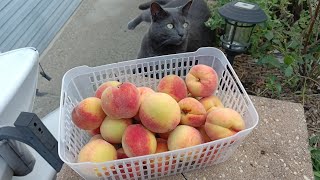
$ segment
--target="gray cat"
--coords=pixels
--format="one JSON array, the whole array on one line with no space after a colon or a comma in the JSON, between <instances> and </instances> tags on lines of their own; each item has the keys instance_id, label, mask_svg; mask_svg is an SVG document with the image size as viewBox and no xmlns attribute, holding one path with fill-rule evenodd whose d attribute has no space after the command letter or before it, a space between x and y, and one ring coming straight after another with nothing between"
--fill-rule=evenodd
<instances>
[{"instance_id":1,"label":"gray cat","mask_svg":"<svg viewBox=\"0 0 320 180\"><path fill-rule=\"evenodd\" d=\"M158 0L145 3L139 6L140 9L149 9L144 11L136 18L129 22L128 29L133 29L143 21L148 22L152 22L147 32L143 38L138 56L138 58L150 57L155 56L185 52L190 51L194 51L201 47L210 46L214 46L214 41L215 33L208 28L204 24L210 16L209 8L204 0L195 0L191 1L185 0ZM163 8L159 5L162 4Z\"/></svg>"}]
</instances>

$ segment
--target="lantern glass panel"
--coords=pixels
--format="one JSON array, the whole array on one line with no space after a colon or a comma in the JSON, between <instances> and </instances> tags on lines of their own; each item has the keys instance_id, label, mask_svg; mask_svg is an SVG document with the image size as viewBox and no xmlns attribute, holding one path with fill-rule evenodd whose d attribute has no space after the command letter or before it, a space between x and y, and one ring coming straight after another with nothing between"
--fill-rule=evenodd
<instances>
[{"instance_id":1,"label":"lantern glass panel","mask_svg":"<svg viewBox=\"0 0 320 180\"><path fill-rule=\"evenodd\" d=\"M254 27L254 24L241 23L237 22L231 21L226 20L225 33L222 40L224 42L222 42L225 49L229 49L237 51L244 51L248 48L249 44L250 36L251 38L252 31Z\"/></svg>"}]
</instances>

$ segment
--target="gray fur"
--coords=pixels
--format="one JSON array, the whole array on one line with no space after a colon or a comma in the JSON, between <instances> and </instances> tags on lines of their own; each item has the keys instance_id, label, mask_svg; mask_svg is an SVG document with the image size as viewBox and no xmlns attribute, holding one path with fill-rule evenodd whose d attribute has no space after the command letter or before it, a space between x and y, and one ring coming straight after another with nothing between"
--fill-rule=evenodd
<instances>
[{"instance_id":1,"label":"gray fur","mask_svg":"<svg viewBox=\"0 0 320 180\"><path fill-rule=\"evenodd\" d=\"M185 52L190 51L194 51L201 47L209 46L213 46L214 38L215 37L214 32L207 28L204 23L210 16L210 12L205 1L203 0L193 0L190 9L186 8L187 12L183 15L182 8L187 6L189 1L187 0L156 0L156 1L161 1L161 4L165 4L162 8L167 15L157 19L157 14L151 15L153 9L148 9L144 11L127 25L129 29L133 29L143 21L147 22L151 22L151 24L148 31L143 38L138 56L139 58L155 56ZM144 9L152 5L157 6L161 6L152 1L139 6L140 9ZM165 26L169 23L173 24L174 28L170 30ZM189 24L187 28L183 28L183 24L185 21Z\"/></svg>"}]
</instances>

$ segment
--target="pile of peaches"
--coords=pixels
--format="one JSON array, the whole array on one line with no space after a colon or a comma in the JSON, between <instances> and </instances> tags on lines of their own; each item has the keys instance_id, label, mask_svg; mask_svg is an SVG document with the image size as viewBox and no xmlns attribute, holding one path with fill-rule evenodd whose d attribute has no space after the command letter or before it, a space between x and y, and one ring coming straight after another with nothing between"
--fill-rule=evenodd
<instances>
[{"instance_id":1,"label":"pile of peaches","mask_svg":"<svg viewBox=\"0 0 320 180\"><path fill-rule=\"evenodd\" d=\"M92 138L80 151L78 157L77 162L103 162L126 158L152 154L180 149L189 147L231 136L245 128L245 124L240 114L234 110L229 108L225 108L221 101L218 97L213 95L217 89L219 79L214 69L205 65L194 65L186 76L185 80L176 75L169 75L162 78L159 83L155 91L147 87L137 87L133 84L128 82L109 81L104 83L99 86L95 93L95 97L89 97L84 99L75 106L72 112L72 120L75 125L91 134Z\"/></svg>"}]
</instances>

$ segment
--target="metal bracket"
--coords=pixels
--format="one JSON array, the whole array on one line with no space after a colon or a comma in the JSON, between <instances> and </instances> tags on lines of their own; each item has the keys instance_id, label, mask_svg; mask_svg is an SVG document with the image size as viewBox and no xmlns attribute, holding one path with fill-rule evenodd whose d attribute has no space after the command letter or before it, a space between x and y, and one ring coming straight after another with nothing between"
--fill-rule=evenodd
<instances>
[{"instance_id":1,"label":"metal bracket","mask_svg":"<svg viewBox=\"0 0 320 180\"><path fill-rule=\"evenodd\" d=\"M38 152L58 173L62 167L63 161L59 158L58 151L58 143L57 141L47 128L41 121L36 114L27 112L21 112L14 124L15 127L8 126L0 128L0 141L6 139L10 139L19 141L24 143L30 146Z\"/></svg>"}]
</instances>

